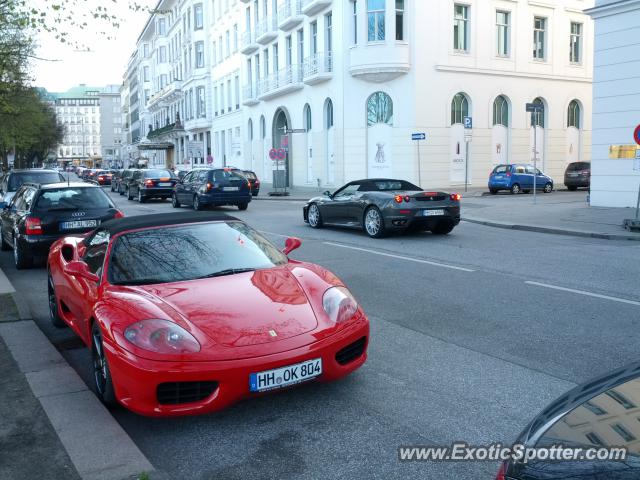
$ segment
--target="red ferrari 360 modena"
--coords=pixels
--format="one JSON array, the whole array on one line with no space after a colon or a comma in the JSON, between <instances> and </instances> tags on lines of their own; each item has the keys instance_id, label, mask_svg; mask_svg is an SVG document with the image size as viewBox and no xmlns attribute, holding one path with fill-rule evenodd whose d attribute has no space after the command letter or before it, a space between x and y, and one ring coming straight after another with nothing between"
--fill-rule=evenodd
<instances>
[{"instance_id":1,"label":"red ferrari 360 modena","mask_svg":"<svg viewBox=\"0 0 640 480\"><path fill-rule=\"evenodd\" d=\"M136 413L152 416L184 415L216 411L248 397L310 381L333 381L354 371L366 362L370 322L350 292L337 277L320 266L288 259L288 253L301 245L298 239L288 238L283 251L239 219L219 214L196 212L188 213L149 215L109 220L87 235L63 237L51 247L48 259L48 283L50 318L55 326L69 325L91 350L96 393L106 405L118 402Z\"/></svg>"}]
</instances>

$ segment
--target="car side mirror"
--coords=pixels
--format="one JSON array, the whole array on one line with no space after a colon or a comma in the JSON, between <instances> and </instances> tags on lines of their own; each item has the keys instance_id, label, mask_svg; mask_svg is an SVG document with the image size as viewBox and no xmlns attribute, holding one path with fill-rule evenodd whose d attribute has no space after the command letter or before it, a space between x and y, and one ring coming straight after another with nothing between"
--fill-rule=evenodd
<instances>
[{"instance_id":1,"label":"car side mirror","mask_svg":"<svg viewBox=\"0 0 640 480\"><path fill-rule=\"evenodd\" d=\"M65 274L76 277L85 279L89 281L95 282L99 282L99 277L95 274L89 271L88 265L82 261L71 261L65 265L63 269Z\"/></svg>"},{"instance_id":2,"label":"car side mirror","mask_svg":"<svg viewBox=\"0 0 640 480\"><path fill-rule=\"evenodd\" d=\"M285 241L285 246L283 250L281 251L286 255L287 255L300 247L302 243L300 239L295 237L288 237Z\"/></svg>"},{"instance_id":3,"label":"car side mirror","mask_svg":"<svg viewBox=\"0 0 640 480\"><path fill-rule=\"evenodd\" d=\"M332 195L330 191L328 190L324 192L323 191L323 195L328 197L331 198L332 198Z\"/></svg>"}]
</instances>

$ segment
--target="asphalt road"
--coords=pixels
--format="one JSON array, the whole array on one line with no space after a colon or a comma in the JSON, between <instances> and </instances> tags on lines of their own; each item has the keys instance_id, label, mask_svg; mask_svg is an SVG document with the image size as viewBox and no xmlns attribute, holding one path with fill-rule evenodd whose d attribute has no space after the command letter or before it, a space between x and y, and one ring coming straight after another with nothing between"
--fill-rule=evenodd
<instances>
[{"instance_id":1,"label":"asphalt road","mask_svg":"<svg viewBox=\"0 0 640 480\"><path fill-rule=\"evenodd\" d=\"M232 208L220 208L265 232L279 245L287 235L299 236L304 244L291 257L321 264L341 277L360 301L373 324L368 363L352 376L333 384L308 384L293 390L248 401L218 414L180 419L147 419L117 408L111 412L156 467L175 479L273 479L446 478L468 479L493 478L497 469L496 462L407 464L398 462L398 446L445 444L462 440L472 444L512 441L529 419L559 394L597 374L638 359L640 244L511 231L463 223L446 238L417 233L373 241L360 232L331 229L314 230L302 223L301 202L255 200L244 213ZM0 265L15 286L27 299L38 324L88 382L89 354L69 331L51 328L47 321L46 276L43 269L16 272L9 252L0 254ZM114 199L127 216L172 210L169 202L154 201L141 205L116 195Z\"/></svg>"}]
</instances>

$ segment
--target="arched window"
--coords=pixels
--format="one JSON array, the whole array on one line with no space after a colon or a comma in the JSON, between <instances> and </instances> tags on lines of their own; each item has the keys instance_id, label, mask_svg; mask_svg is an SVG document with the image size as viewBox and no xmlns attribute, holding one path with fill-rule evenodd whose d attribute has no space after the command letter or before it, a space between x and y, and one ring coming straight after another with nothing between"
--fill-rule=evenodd
<instances>
[{"instance_id":1,"label":"arched window","mask_svg":"<svg viewBox=\"0 0 640 480\"><path fill-rule=\"evenodd\" d=\"M542 99L539 97L535 99L532 104L541 105L543 110L537 113L532 113L532 120L533 118L532 125L544 128L545 126L545 114L544 103Z\"/></svg>"},{"instance_id":2,"label":"arched window","mask_svg":"<svg viewBox=\"0 0 640 480\"><path fill-rule=\"evenodd\" d=\"M451 124L463 124L463 118L469 115L469 103L467 98L464 93L457 93L453 98L451 105Z\"/></svg>"},{"instance_id":3,"label":"arched window","mask_svg":"<svg viewBox=\"0 0 640 480\"><path fill-rule=\"evenodd\" d=\"M389 125L393 125L393 103L391 98L385 92L376 92L370 96L367 102L367 109L368 127L379 123L384 123Z\"/></svg>"},{"instance_id":4,"label":"arched window","mask_svg":"<svg viewBox=\"0 0 640 480\"><path fill-rule=\"evenodd\" d=\"M311 109L309 105L310 104L305 104L304 109L304 129L308 132L312 130L312 116Z\"/></svg>"},{"instance_id":5,"label":"arched window","mask_svg":"<svg viewBox=\"0 0 640 480\"><path fill-rule=\"evenodd\" d=\"M493 125L502 125L509 128L509 106L508 101L505 96L501 95L494 100L493 109Z\"/></svg>"},{"instance_id":6,"label":"arched window","mask_svg":"<svg viewBox=\"0 0 640 480\"><path fill-rule=\"evenodd\" d=\"M248 139L249 141L253 141L253 124L252 119L249 119L248 124Z\"/></svg>"},{"instance_id":7,"label":"arched window","mask_svg":"<svg viewBox=\"0 0 640 480\"><path fill-rule=\"evenodd\" d=\"M567 127L574 127L580 130L580 121L581 113L580 106L577 100L570 101L568 108L568 114Z\"/></svg>"},{"instance_id":8,"label":"arched window","mask_svg":"<svg viewBox=\"0 0 640 480\"><path fill-rule=\"evenodd\" d=\"M334 119L333 104L331 99L327 99L326 101L325 108L325 117L326 125L325 125L327 130L334 126Z\"/></svg>"},{"instance_id":9,"label":"arched window","mask_svg":"<svg viewBox=\"0 0 640 480\"><path fill-rule=\"evenodd\" d=\"M260 121L260 131L261 139L263 139L264 140L266 136L266 124L265 117L263 116L261 116Z\"/></svg>"}]
</instances>

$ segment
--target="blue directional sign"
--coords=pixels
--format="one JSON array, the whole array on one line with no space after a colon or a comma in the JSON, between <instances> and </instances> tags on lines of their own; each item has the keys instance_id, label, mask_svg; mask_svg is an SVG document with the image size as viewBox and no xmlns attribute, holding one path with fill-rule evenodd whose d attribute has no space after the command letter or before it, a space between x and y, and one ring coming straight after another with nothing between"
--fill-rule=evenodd
<instances>
[{"instance_id":1,"label":"blue directional sign","mask_svg":"<svg viewBox=\"0 0 640 480\"><path fill-rule=\"evenodd\" d=\"M463 124L465 129L472 129L473 124L472 123L472 117L467 116L463 118Z\"/></svg>"},{"instance_id":2,"label":"blue directional sign","mask_svg":"<svg viewBox=\"0 0 640 480\"><path fill-rule=\"evenodd\" d=\"M415 141L426 140L426 133L413 133L412 136L412 140Z\"/></svg>"}]
</instances>

